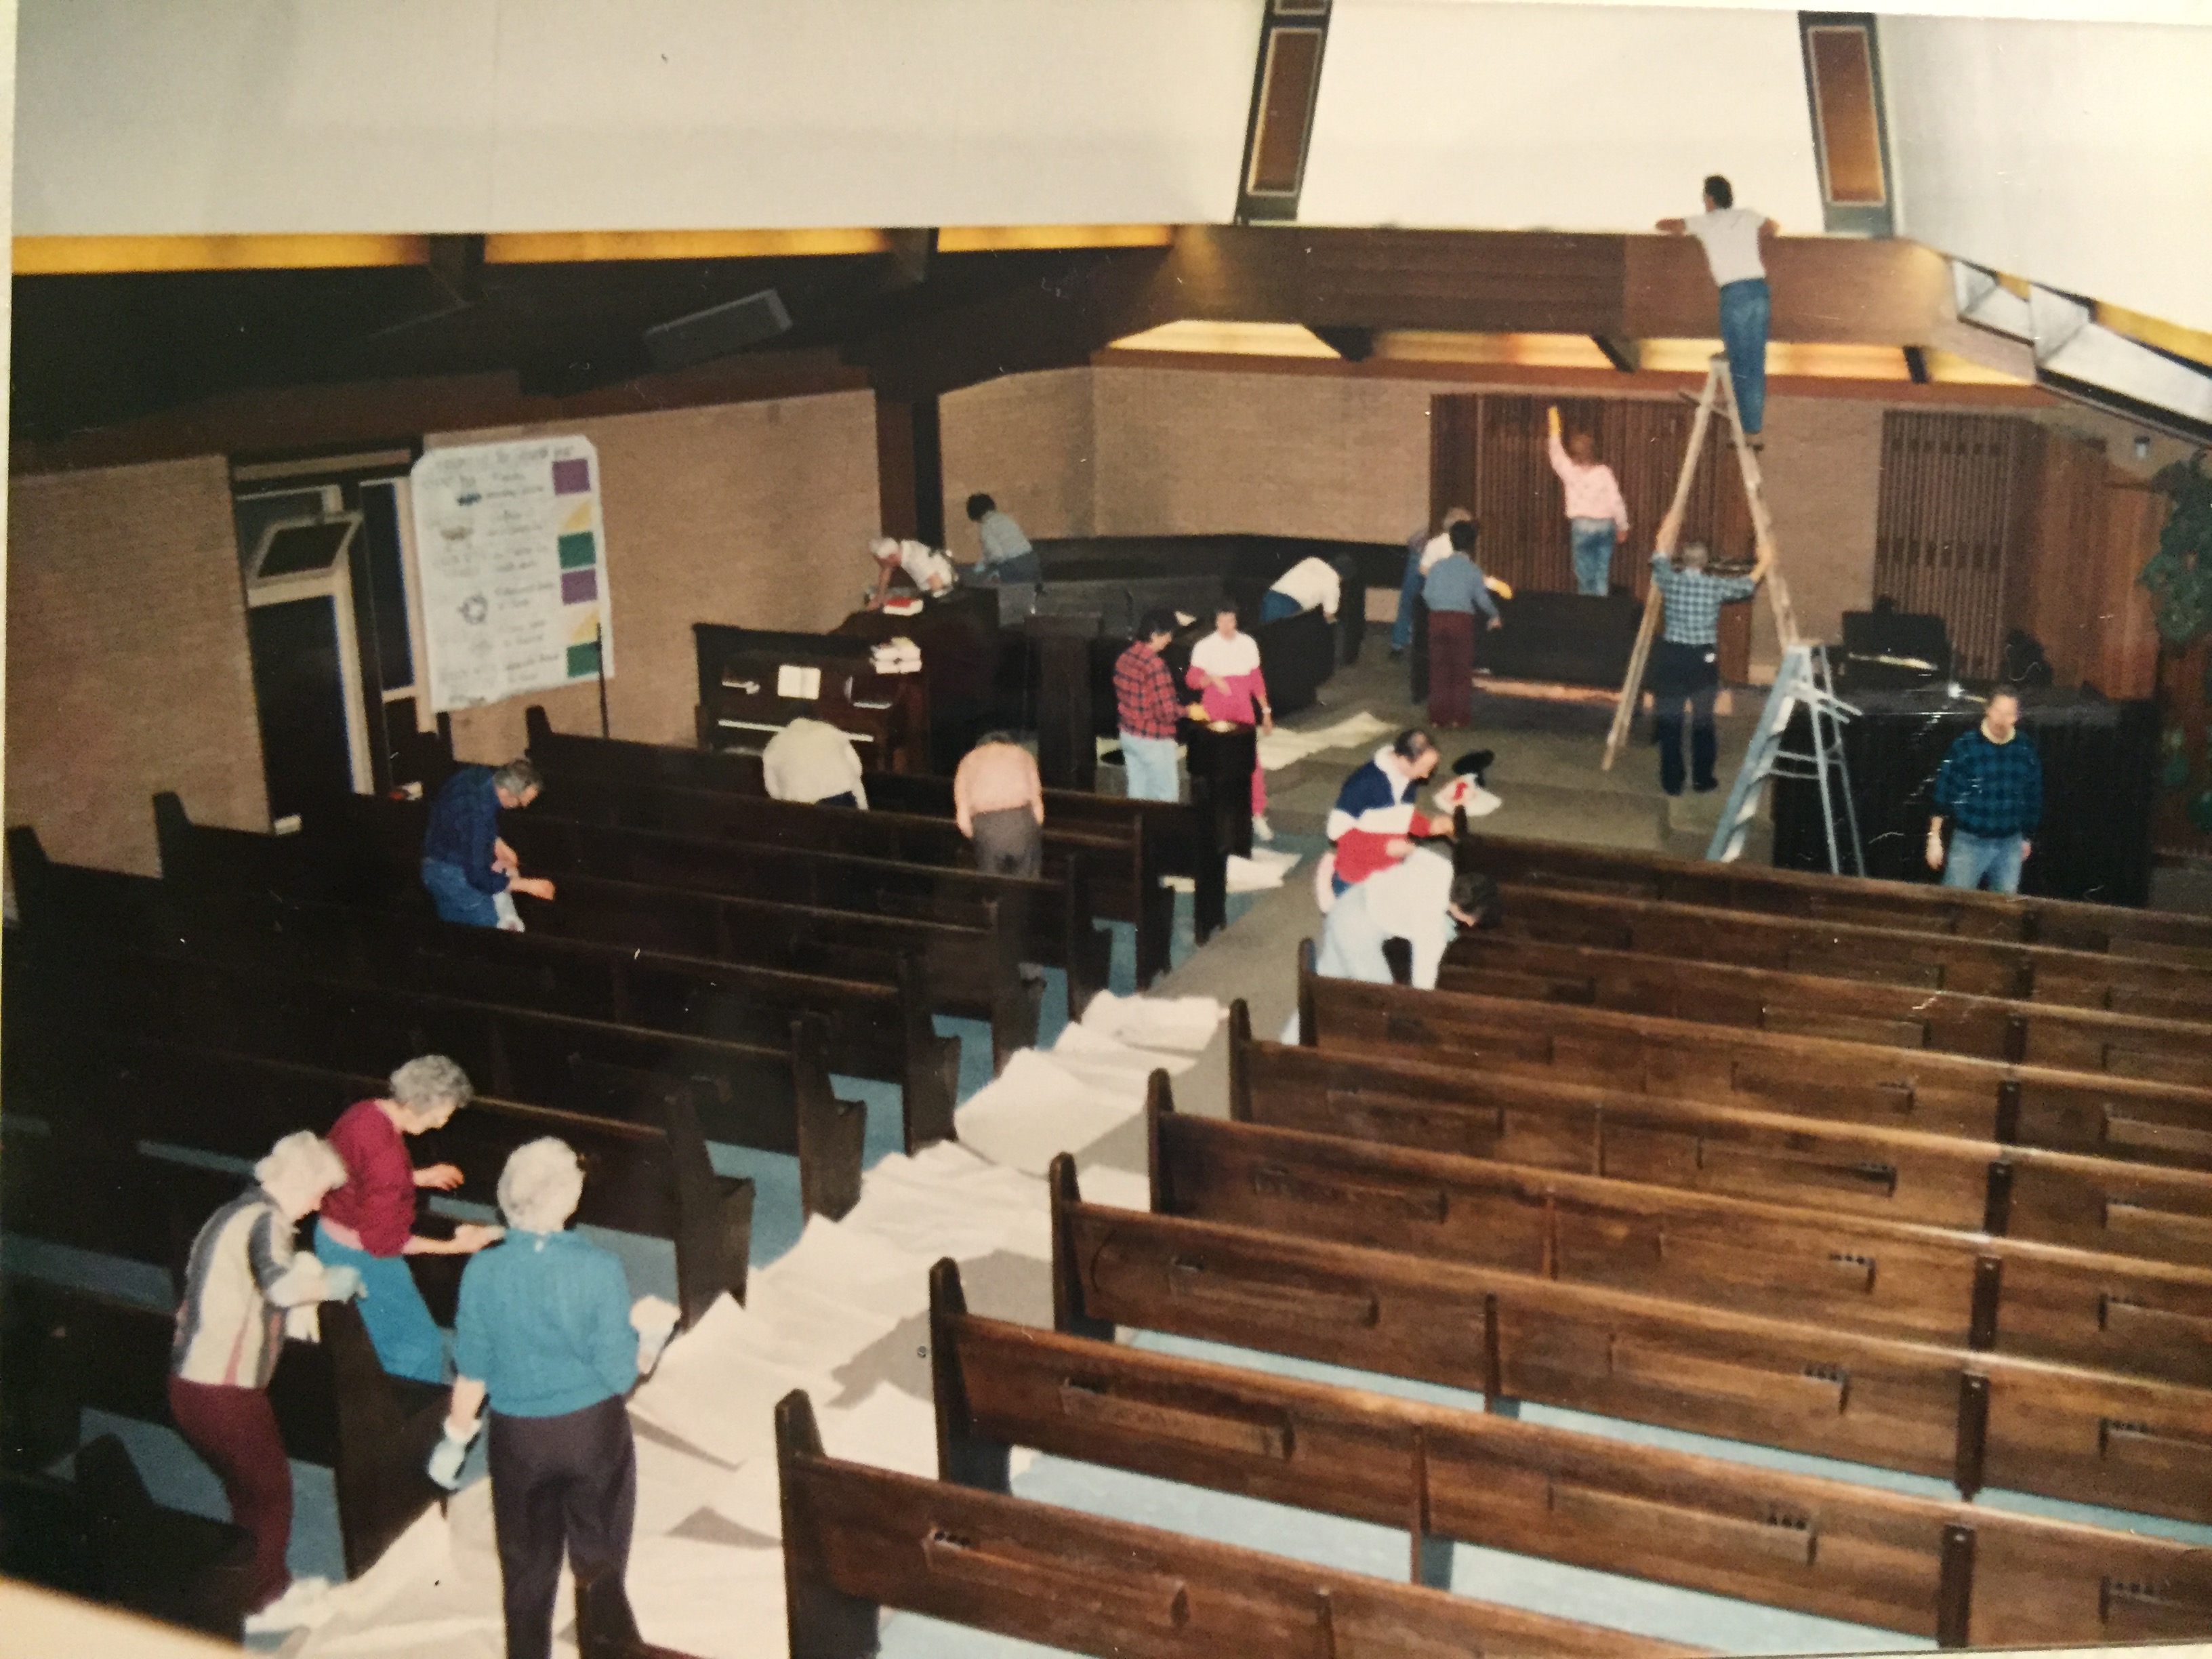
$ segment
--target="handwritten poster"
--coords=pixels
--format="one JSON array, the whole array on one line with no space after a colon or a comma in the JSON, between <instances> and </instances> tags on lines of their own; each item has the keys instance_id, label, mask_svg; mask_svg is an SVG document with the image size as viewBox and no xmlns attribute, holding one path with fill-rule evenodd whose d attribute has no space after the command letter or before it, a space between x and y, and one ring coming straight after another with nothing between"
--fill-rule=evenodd
<instances>
[{"instance_id":1,"label":"handwritten poster","mask_svg":"<svg viewBox=\"0 0 2212 1659\"><path fill-rule=\"evenodd\" d=\"M431 449L412 468L412 499L432 710L440 712L476 706L613 672L611 611L595 448L582 437L561 437Z\"/></svg>"}]
</instances>

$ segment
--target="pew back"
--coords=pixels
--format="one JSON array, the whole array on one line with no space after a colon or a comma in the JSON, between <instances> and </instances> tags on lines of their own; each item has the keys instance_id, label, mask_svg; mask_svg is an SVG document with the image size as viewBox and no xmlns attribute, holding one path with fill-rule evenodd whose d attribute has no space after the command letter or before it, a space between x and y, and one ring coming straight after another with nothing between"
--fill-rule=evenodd
<instances>
[{"instance_id":1,"label":"pew back","mask_svg":"<svg viewBox=\"0 0 2212 1659\"><path fill-rule=\"evenodd\" d=\"M1255 1042L1234 1007L1231 1018L1231 1114L1242 1121L1469 1156L1523 1168L1562 1170L1844 1214L1917 1223L2195 1267L2212 1267L2212 1175L1879 1127L1824 1124L1766 1113L1653 1098L1592 1086L1516 1078L1405 1059Z\"/></svg>"},{"instance_id":2,"label":"pew back","mask_svg":"<svg viewBox=\"0 0 2212 1659\"><path fill-rule=\"evenodd\" d=\"M1968 995L1923 988L1823 977L1734 963L1665 956L1473 931L1455 942L1438 978L1438 989L1555 1002L1730 1026L1972 1056L2064 1071L2102 1073L2193 1086L2212 1076L2212 1024Z\"/></svg>"},{"instance_id":3,"label":"pew back","mask_svg":"<svg viewBox=\"0 0 2212 1659\"><path fill-rule=\"evenodd\" d=\"M1487 1547L1936 1638L1944 1644L2087 1644L2212 1632L2212 1574L2187 1544L2139 1533L2112 1532L1736 1462L1002 1323L946 1309L940 1299L933 1321L932 1352L946 1355L939 1390L943 1475L979 1450L1018 1446L1282 1503ZM2112 1595L2114 1584L2139 1587L2136 1599Z\"/></svg>"},{"instance_id":4,"label":"pew back","mask_svg":"<svg viewBox=\"0 0 2212 1659\"><path fill-rule=\"evenodd\" d=\"M2062 948L1719 908L1532 883L1501 883L1504 933L1666 957L1731 963L1776 971L2087 1008L2167 1019L2212 1018L2212 969Z\"/></svg>"},{"instance_id":5,"label":"pew back","mask_svg":"<svg viewBox=\"0 0 2212 1659\"><path fill-rule=\"evenodd\" d=\"M1551 1074L1668 1097L1745 1104L1817 1120L1911 1127L1926 1133L2045 1146L2124 1161L2212 1168L2212 1090L2135 1078L2078 1073L1812 1036L1729 1028L1665 1018L1322 977L1301 969L1301 1006L1322 1046L1410 1056L1522 1075Z\"/></svg>"}]
</instances>

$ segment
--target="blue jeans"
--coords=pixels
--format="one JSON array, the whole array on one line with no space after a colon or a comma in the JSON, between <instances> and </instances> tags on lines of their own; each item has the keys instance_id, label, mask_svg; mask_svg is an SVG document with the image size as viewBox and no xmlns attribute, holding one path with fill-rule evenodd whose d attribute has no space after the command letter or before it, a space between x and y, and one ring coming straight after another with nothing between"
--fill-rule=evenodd
<instances>
[{"instance_id":1,"label":"blue jeans","mask_svg":"<svg viewBox=\"0 0 2212 1659\"><path fill-rule=\"evenodd\" d=\"M1729 283L1719 288L1719 329L1729 362L1733 392L1745 432L1754 436L1762 429L1765 376L1765 352L1770 321L1770 292L1765 280L1757 277Z\"/></svg>"},{"instance_id":2,"label":"blue jeans","mask_svg":"<svg viewBox=\"0 0 2212 1659\"><path fill-rule=\"evenodd\" d=\"M1271 589L1262 595L1259 620L1263 623L1298 615L1305 607L1290 595Z\"/></svg>"},{"instance_id":3,"label":"blue jeans","mask_svg":"<svg viewBox=\"0 0 2212 1659\"><path fill-rule=\"evenodd\" d=\"M1422 592L1425 579L1419 568L1420 549L1415 548L1407 552L1398 608L1390 638L1390 650L1401 655L1411 646L1412 639L1414 598Z\"/></svg>"},{"instance_id":4,"label":"blue jeans","mask_svg":"<svg viewBox=\"0 0 2212 1659\"><path fill-rule=\"evenodd\" d=\"M2019 890L2023 860L2023 838L2018 835L1985 839L1954 828L1942 878L1943 886L1970 890L1982 887L1985 878L1990 890L2010 894Z\"/></svg>"},{"instance_id":5,"label":"blue jeans","mask_svg":"<svg viewBox=\"0 0 2212 1659\"><path fill-rule=\"evenodd\" d=\"M1119 734L1126 770L1127 799L1172 802L1180 799L1177 765L1177 744L1174 738L1153 738L1136 735L1124 729Z\"/></svg>"},{"instance_id":6,"label":"blue jeans","mask_svg":"<svg viewBox=\"0 0 2212 1659\"><path fill-rule=\"evenodd\" d=\"M431 895L438 917L448 922L496 928L501 920L493 896L471 884L462 867L446 862L424 859L421 865L422 884Z\"/></svg>"},{"instance_id":7,"label":"blue jeans","mask_svg":"<svg viewBox=\"0 0 2212 1659\"><path fill-rule=\"evenodd\" d=\"M1616 525L1613 520L1575 518L1570 520L1571 554L1577 592L1583 595L1604 596L1608 591L1610 570L1615 547Z\"/></svg>"},{"instance_id":8,"label":"blue jeans","mask_svg":"<svg viewBox=\"0 0 2212 1659\"><path fill-rule=\"evenodd\" d=\"M319 1218L314 1233L314 1254L324 1264L349 1266L359 1272L364 1289L358 1310L386 1374L441 1385L446 1380L444 1338L424 1304L404 1256L379 1257L340 1243L330 1236Z\"/></svg>"}]
</instances>

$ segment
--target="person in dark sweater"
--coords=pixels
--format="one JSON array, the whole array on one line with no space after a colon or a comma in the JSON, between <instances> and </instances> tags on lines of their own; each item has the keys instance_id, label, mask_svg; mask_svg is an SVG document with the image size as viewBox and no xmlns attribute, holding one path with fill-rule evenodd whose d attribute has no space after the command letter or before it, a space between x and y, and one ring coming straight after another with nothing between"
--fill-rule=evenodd
<instances>
[{"instance_id":1,"label":"person in dark sweater","mask_svg":"<svg viewBox=\"0 0 2212 1659\"><path fill-rule=\"evenodd\" d=\"M2039 827L2042 812L2042 776L2039 756L2033 743L2019 732L2020 701L2014 693L2001 689L1990 696L1982 723L1954 741L1936 776L1925 854L1929 867L1942 870L1945 886L1973 890L1986 883L1993 891L2017 893L2024 861L2032 851L2031 833ZM1942 837L1947 816L1953 823L1948 855Z\"/></svg>"},{"instance_id":2,"label":"person in dark sweater","mask_svg":"<svg viewBox=\"0 0 2212 1659\"><path fill-rule=\"evenodd\" d=\"M477 765L461 767L444 783L433 802L422 845L422 878L441 919L459 924L520 929L510 896L519 892L549 901L555 896L554 883L543 878L521 877L515 853L498 835L498 811L526 807L539 793L543 780L528 760L520 758L495 769Z\"/></svg>"}]
</instances>

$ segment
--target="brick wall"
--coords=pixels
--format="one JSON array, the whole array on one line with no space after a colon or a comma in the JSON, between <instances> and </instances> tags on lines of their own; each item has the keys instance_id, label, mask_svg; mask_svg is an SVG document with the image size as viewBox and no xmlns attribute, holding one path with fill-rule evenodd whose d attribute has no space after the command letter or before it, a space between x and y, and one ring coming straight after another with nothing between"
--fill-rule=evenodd
<instances>
[{"instance_id":1,"label":"brick wall","mask_svg":"<svg viewBox=\"0 0 2212 1659\"><path fill-rule=\"evenodd\" d=\"M214 458L15 478L11 486L8 580L6 822L34 825L47 852L58 859L149 874L159 873L149 799L157 791L175 789L195 820L265 830L267 808L226 465Z\"/></svg>"},{"instance_id":2,"label":"brick wall","mask_svg":"<svg viewBox=\"0 0 2212 1659\"><path fill-rule=\"evenodd\" d=\"M1082 490L1091 490L1090 527L1095 534L1254 532L1398 541L1425 515L1428 505L1428 410L1432 395L1471 390L1467 381L1204 369L1115 367L1012 378L945 399L946 495L1013 477L1060 516L1016 514L1037 534L1080 533ZM1807 632L1836 639L1843 611L1871 603L1883 403L1875 399L1771 396L1762 465L1796 611ZM1757 606L1751 658L1754 678L1770 678L1778 655L1771 612ZM1074 404L1077 382L1088 378L1091 407L1088 424Z\"/></svg>"},{"instance_id":3,"label":"brick wall","mask_svg":"<svg viewBox=\"0 0 2212 1659\"><path fill-rule=\"evenodd\" d=\"M574 421L550 427L442 434L425 439L431 447L557 433L586 436L599 450L616 671L608 685L611 731L620 738L690 744L697 687L690 624L702 621L811 631L831 629L854 609L875 571L866 550L878 519L873 401L867 392L839 392L805 398ZM597 732L597 687L581 684L455 713L455 749L465 759L490 763L511 757L524 747L524 708L542 702L557 729Z\"/></svg>"},{"instance_id":4,"label":"brick wall","mask_svg":"<svg viewBox=\"0 0 2212 1659\"><path fill-rule=\"evenodd\" d=\"M1094 534L1096 451L1091 371L1076 368L1008 377L950 393L940 400L940 431L947 536L957 558L970 561L979 553L975 528L965 517L964 501L971 492L987 492L1034 538L1054 538Z\"/></svg>"},{"instance_id":5,"label":"brick wall","mask_svg":"<svg viewBox=\"0 0 2212 1659\"><path fill-rule=\"evenodd\" d=\"M1431 391L1449 388L1395 379L1115 368L1093 371L1097 445L1097 531L1103 534L1243 532L1401 542L1428 514L1428 405Z\"/></svg>"}]
</instances>

